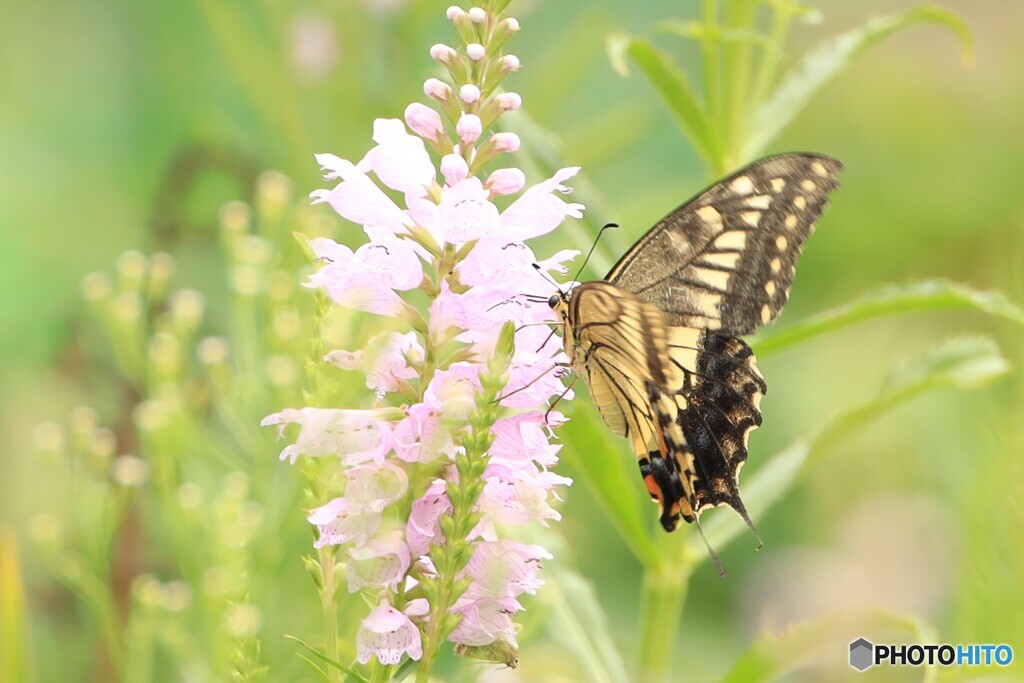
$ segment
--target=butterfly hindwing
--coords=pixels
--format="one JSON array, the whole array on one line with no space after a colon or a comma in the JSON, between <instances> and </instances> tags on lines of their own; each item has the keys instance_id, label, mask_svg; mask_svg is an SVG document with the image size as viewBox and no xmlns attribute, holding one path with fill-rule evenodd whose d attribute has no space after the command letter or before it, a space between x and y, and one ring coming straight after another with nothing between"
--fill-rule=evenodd
<instances>
[{"instance_id":1,"label":"butterfly hindwing","mask_svg":"<svg viewBox=\"0 0 1024 683\"><path fill-rule=\"evenodd\" d=\"M605 279L663 310L667 324L723 331L733 335L750 334L756 326L772 322L786 303L798 257L827 202L827 194L836 188L841 163L829 156L806 154L787 154L760 160L713 186L663 218L628 251Z\"/></svg>"}]
</instances>

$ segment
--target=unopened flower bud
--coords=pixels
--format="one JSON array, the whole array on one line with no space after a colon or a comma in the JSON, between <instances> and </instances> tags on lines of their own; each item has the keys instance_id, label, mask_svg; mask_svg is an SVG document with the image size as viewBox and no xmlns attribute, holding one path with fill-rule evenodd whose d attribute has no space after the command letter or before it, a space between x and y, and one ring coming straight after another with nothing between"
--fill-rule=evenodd
<instances>
[{"instance_id":1,"label":"unopened flower bud","mask_svg":"<svg viewBox=\"0 0 1024 683\"><path fill-rule=\"evenodd\" d=\"M511 32L516 32L520 30L520 25L517 19L510 17L503 20L503 23L506 29Z\"/></svg>"},{"instance_id":2,"label":"unopened flower bud","mask_svg":"<svg viewBox=\"0 0 1024 683\"><path fill-rule=\"evenodd\" d=\"M509 132L496 133L492 138L495 151L500 152L514 152L518 150L520 146L520 139L517 134Z\"/></svg>"},{"instance_id":3,"label":"unopened flower bud","mask_svg":"<svg viewBox=\"0 0 1024 683\"><path fill-rule=\"evenodd\" d=\"M519 94L512 92L500 93L494 98L499 107L503 111L513 111L519 109L522 104L522 99Z\"/></svg>"},{"instance_id":4,"label":"unopened flower bud","mask_svg":"<svg viewBox=\"0 0 1024 683\"><path fill-rule=\"evenodd\" d=\"M506 168L495 170L487 179L485 185L492 193L502 195L509 195L520 191L525 184L526 180L525 174L519 168Z\"/></svg>"},{"instance_id":5,"label":"unopened flower bud","mask_svg":"<svg viewBox=\"0 0 1024 683\"><path fill-rule=\"evenodd\" d=\"M461 8L457 6L450 6L446 12L446 16L449 21L454 22L466 16L466 12Z\"/></svg>"},{"instance_id":6,"label":"unopened flower bud","mask_svg":"<svg viewBox=\"0 0 1024 683\"><path fill-rule=\"evenodd\" d=\"M483 59L486 55L486 48L482 45L478 43L472 43L466 46L467 54L471 60L476 61Z\"/></svg>"},{"instance_id":7,"label":"unopened flower bud","mask_svg":"<svg viewBox=\"0 0 1024 683\"><path fill-rule=\"evenodd\" d=\"M435 100L443 102L447 100L449 95L452 91L449 85L435 78L429 78L424 83L424 91L425 95Z\"/></svg>"},{"instance_id":8,"label":"unopened flower bud","mask_svg":"<svg viewBox=\"0 0 1024 683\"><path fill-rule=\"evenodd\" d=\"M505 73L518 71L521 66L521 63L518 57L514 55L506 55L502 58L503 70Z\"/></svg>"},{"instance_id":9,"label":"unopened flower bud","mask_svg":"<svg viewBox=\"0 0 1024 683\"><path fill-rule=\"evenodd\" d=\"M466 84L461 86L459 91L460 97L464 103L471 105L480 100L481 94L479 87L474 84Z\"/></svg>"},{"instance_id":10,"label":"unopened flower bud","mask_svg":"<svg viewBox=\"0 0 1024 683\"><path fill-rule=\"evenodd\" d=\"M460 141L465 145L472 145L480 136L482 132L482 125L479 116L472 114L464 114L457 123L456 128Z\"/></svg>"},{"instance_id":11,"label":"unopened flower bud","mask_svg":"<svg viewBox=\"0 0 1024 683\"><path fill-rule=\"evenodd\" d=\"M409 105L405 111L405 120L409 127L422 138L436 142L444 133L443 121L437 111L423 104L417 102Z\"/></svg>"},{"instance_id":12,"label":"unopened flower bud","mask_svg":"<svg viewBox=\"0 0 1024 683\"><path fill-rule=\"evenodd\" d=\"M468 12L469 20L476 24L481 24L487 21L487 11L480 7L472 7Z\"/></svg>"},{"instance_id":13,"label":"unopened flower bud","mask_svg":"<svg viewBox=\"0 0 1024 683\"><path fill-rule=\"evenodd\" d=\"M441 160L440 168L447 185L451 187L462 181L468 176L469 168L465 160L460 156L456 154L450 154L444 156Z\"/></svg>"},{"instance_id":14,"label":"unopened flower bud","mask_svg":"<svg viewBox=\"0 0 1024 683\"><path fill-rule=\"evenodd\" d=\"M447 66L451 63L452 59L456 58L457 53L454 49L447 45L438 43L434 45L430 48L430 55L432 59L443 65Z\"/></svg>"}]
</instances>

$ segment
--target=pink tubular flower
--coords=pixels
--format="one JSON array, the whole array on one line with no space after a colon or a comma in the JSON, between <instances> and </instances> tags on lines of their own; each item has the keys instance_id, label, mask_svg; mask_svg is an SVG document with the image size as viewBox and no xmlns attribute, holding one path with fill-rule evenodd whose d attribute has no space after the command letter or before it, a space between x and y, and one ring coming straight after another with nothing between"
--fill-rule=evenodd
<instances>
[{"instance_id":1,"label":"pink tubular flower","mask_svg":"<svg viewBox=\"0 0 1024 683\"><path fill-rule=\"evenodd\" d=\"M522 605L512 597L499 598L486 598L474 600L462 598L456 602L453 612L462 616L461 621L449 638L453 642L476 646L487 645L499 640L504 640L514 645L516 641L512 615L522 610Z\"/></svg>"},{"instance_id":2,"label":"pink tubular flower","mask_svg":"<svg viewBox=\"0 0 1024 683\"><path fill-rule=\"evenodd\" d=\"M265 417L260 426L277 425L282 434L286 423L296 423L300 425L300 431L295 443L286 447L280 454L280 460L289 460L293 465L300 454L312 457L335 456L343 458L347 464L355 465L368 461L381 461L391 447L391 427L383 419L387 414L381 411L330 409L307 408L287 409Z\"/></svg>"},{"instance_id":3,"label":"pink tubular flower","mask_svg":"<svg viewBox=\"0 0 1024 683\"><path fill-rule=\"evenodd\" d=\"M419 660L422 656L422 644L420 632L407 615L385 603L381 603L362 622L356 637L358 660L361 664L367 664L375 655L382 665L391 665L399 663L403 655L407 655L414 660Z\"/></svg>"},{"instance_id":4,"label":"pink tubular flower","mask_svg":"<svg viewBox=\"0 0 1024 683\"><path fill-rule=\"evenodd\" d=\"M410 551L413 556L425 555L429 550L431 544L443 541L440 526L440 517L451 512L452 507L446 493L446 486L444 480L436 480L428 489L425 494L413 503L406 531L406 537Z\"/></svg>"},{"instance_id":5,"label":"pink tubular flower","mask_svg":"<svg viewBox=\"0 0 1024 683\"><path fill-rule=\"evenodd\" d=\"M408 381L418 376L416 366L424 361L424 348L419 344L416 334L412 332L401 334L394 332L385 332L370 339L366 349L353 352L339 350L331 352L324 356L325 361L343 369L360 371L366 374L366 386L379 394L402 391L408 385Z\"/></svg>"},{"instance_id":6,"label":"pink tubular flower","mask_svg":"<svg viewBox=\"0 0 1024 683\"><path fill-rule=\"evenodd\" d=\"M381 516L379 512L369 512L361 505L344 498L336 498L326 504L311 511L306 520L319 529L318 540L313 544L315 548L352 542L360 546L375 534L380 524Z\"/></svg>"},{"instance_id":7,"label":"pink tubular flower","mask_svg":"<svg viewBox=\"0 0 1024 683\"><path fill-rule=\"evenodd\" d=\"M396 590L409 567L411 558L409 550L402 537L401 532L394 532L387 536L376 538L364 545L352 548L348 552L349 561L346 566L348 587L350 592L356 592L363 589L383 589Z\"/></svg>"}]
</instances>

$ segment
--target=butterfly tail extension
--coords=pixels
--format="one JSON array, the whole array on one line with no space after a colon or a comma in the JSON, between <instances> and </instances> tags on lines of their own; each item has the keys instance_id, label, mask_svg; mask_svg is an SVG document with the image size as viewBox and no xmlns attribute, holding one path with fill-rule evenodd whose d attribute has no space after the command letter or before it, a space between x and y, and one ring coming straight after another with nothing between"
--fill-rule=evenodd
<instances>
[{"instance_id":1,"label":"butterfly tail extension","mask_svg":"<svg viewBox=\"0 0 1024 683\"><path fill-rule=\"evenodd\" d=\"M687 382L677 396L677 422L693 455L695 473L696 514L708 507L725 505L733 509L746 523L761 546L763 542L748 514L740 494L738 480L740 471L748 456L747 444L750 431L761 425L760 400L766 389L750 347L739 338L708 332L702 338L696 360L696 370L688 375Z\"/></svg>"}]
</instances>

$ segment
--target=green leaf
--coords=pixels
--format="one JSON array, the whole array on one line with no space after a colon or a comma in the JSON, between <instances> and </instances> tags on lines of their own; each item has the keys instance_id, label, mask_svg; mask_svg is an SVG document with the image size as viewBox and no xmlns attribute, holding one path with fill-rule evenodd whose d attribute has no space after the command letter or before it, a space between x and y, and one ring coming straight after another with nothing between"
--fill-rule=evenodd
<instances>
[{"instance_id":1,"label":"green leaf","mask_svg":"<svg viewBox=\"0 0 1024 683\"><path fill-rule=\"evenodd\" d=\"M318 659L341 671L358 683L368 683L367 679L355 670L333 659L314 647L297 637L285 634L285 638L295 641ZM299 656L306 659L301 653ZM319 671L319 667L314 667Z\"/></svg>"},{"instance_id":2,"label":"green leaf","mask_svg":"<svg viewBox=\"0 0 1024 683\"><path fill-rule=\"evenodd\" d=\"M904 402L924 392L941 389L970 389L984 385L1007 373L1009 365L992 339L982 337L949 340L909 362L897 367L885 383L883 391L875 398L846 409L810 436L799 440L769 459L743 487L743 497L752 517L761 517L795 485L803 471L829 450L830 446ZM716 515L707 519L703 526L706 536L713 547L720 549L747 529L736 516ZM698 535L688 541L695 563L707 559Z\"/></svg>"},{"instance_id":3,"label":"green leaf","mask_svg":"<svg viewBox=\"0 0 1024 683\"><path fill-rule=\"evenodd\" d=\"M823 44L807 54L787 75L766 102L760 106L744 150L744 158L753 158L783 130L807 104L816 93L842 71L853 59L884 39L905 28L922 23L934 23L949 28L959 38L965 61L971 61L973 54L973 40L967 24L954 13L938 7L926 5L903 12L895 13L874 19Z\"/></svg>"},{"instance_id":4,"label":"green leaf","mask_svg":"<svg viewBox=\"0 0 1024 683\"><path fill-rule=\"evenodd\" d=\"M607 38L606 45L611 63L620 74L626 76L630 75L627 60L631 58L645 75L667 106L672 115L699 154L710 164L714 165L717 145L702 102L683 72L666 54L645 40L629 38L620 34L613 34Z\"/></svg>"},{"instance_id":5,"label":"green leaf","mask_svg":"<svg viewBox=\"0 0 1024 683\"><path fill-rule=\"evenodd\" d=\"M998 316L1024 326L1024 311L999 292L982 292L960 284L944 280L930 280L885 286L867 293L850 303L818 314L792 327L764 336L752 345L760 358L820 335L862 321L887 315L916 311L947 310L974 310Z\"/></svg>"},{"instance_id":6,"label":"green leaf","mask_svg":"<svg viewBox=\"0 0 1024 683\"><path fill-rule=\"evenodd\" d=\"M634 457L625 453L625 441L615 438L601 421L595 409L578 407L574 411L571 420L561 428L563 439L574 447L562 449L560 455L575 471L601 505L615 529L643 566L650 566L657 561L657 550L652 542L649 522L652 506L639 484L639 474Z\"/></svg>"},{"instance_id":7,"label":"green leaf","mask_svg":"<svg viewBox=\"0 0 1024 683\"><path fill-rule=\"evenodd\" d=\"M585 579L562 562L545 563L545 573L548 579L543 590L538 593L537 599L543 602L549 615L547 631L550 637L575 656L583 668L581 680L612 683L630 680L622 658L608 629L608 621L592 585ZM566 549L552 549L556 557L565 557Z\"/></svg>"},{"instance_id":8,"label":"green leaf","mask_svg":"<svg viewBox=\"0 0 1024 683\"><path fill-rule=\"evenodd\" d=\"M873 610L860 612L831 614L821 618L793 626L780 635L769 633L760 636L722 679L720 683L756 683L773 680L799 670L816 662L833 663L837 642L842 646L851 641L851 634L868 635L873 633L894 631L909 633L914 642L925 644L938 642L938 636L933 627L920 619ZM927 681L929 675L927 667L925 673Z\"/></svg>"}]
</instances>

